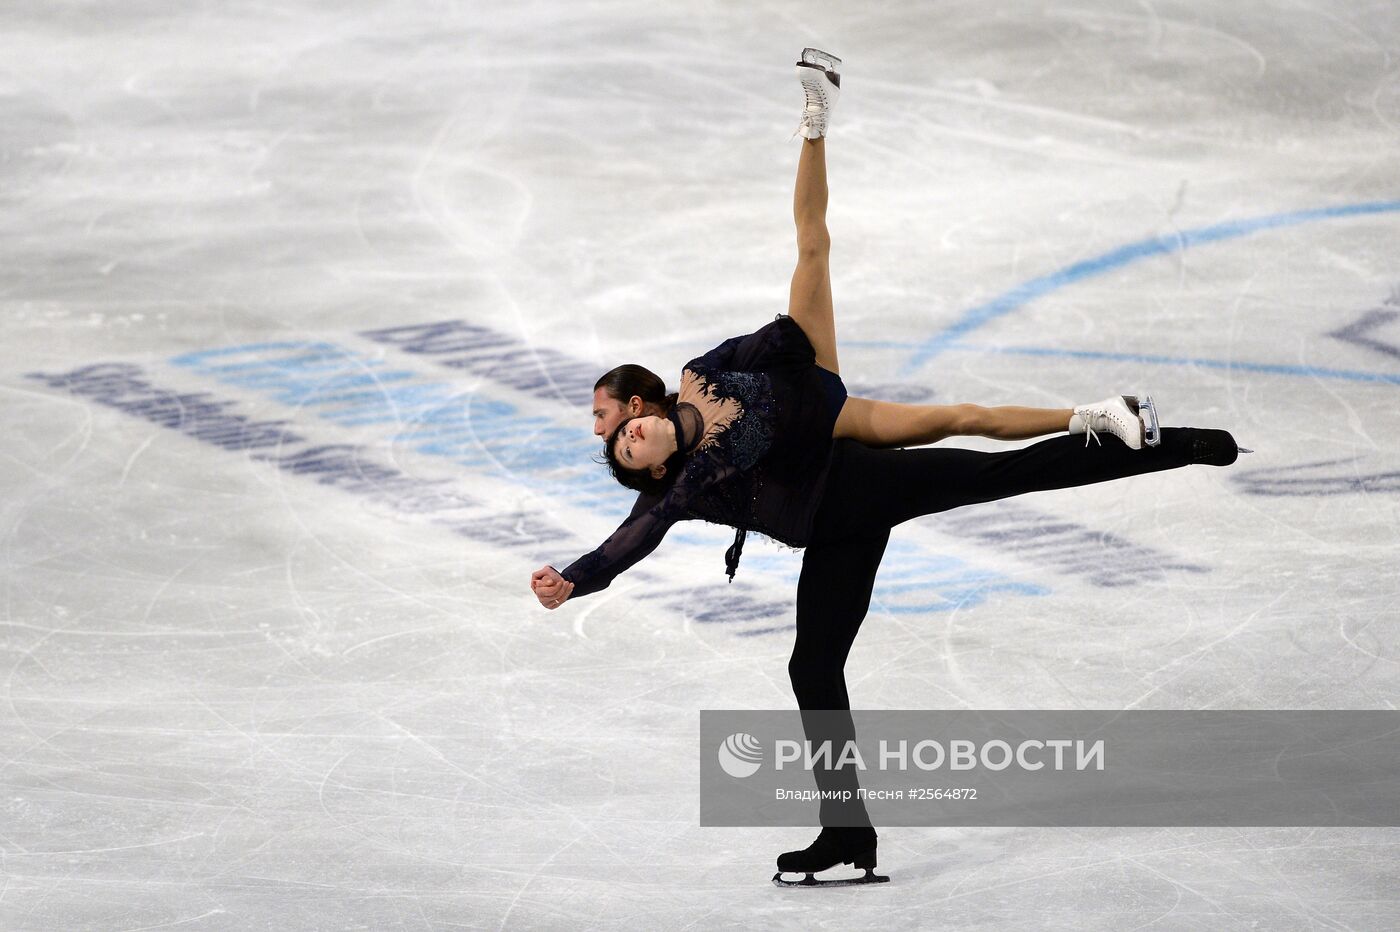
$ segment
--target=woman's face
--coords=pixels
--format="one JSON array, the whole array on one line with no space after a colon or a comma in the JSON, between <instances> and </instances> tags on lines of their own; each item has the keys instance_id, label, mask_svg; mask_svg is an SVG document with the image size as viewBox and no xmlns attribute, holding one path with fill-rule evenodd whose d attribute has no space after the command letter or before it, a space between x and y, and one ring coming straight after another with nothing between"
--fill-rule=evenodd
<instances>
[{"instance_id":1,"label":"woman's face","mask_svg":"<svg viewBox=\"0 0 1400 932\"><path fill-rule=\"evenodd\" d=\"M667 425L664 419L653 415L632 418L623 425L614 447L614 452L621 466L632 469L650 469L661 466L674 450L666 429Z\"/></svg>"}]
</instances>

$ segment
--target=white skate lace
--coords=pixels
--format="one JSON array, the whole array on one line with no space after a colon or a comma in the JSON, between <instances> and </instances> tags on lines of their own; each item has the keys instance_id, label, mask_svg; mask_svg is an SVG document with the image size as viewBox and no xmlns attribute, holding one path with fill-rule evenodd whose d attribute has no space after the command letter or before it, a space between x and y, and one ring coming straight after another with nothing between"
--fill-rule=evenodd
<instances>
[{"instance_id":1,"label":"white skate lace","mask_svg":"<svg viewBox=\"0 0 1400 932\"><path fill-rule=\"evenodd\" d=\"M826 132L826 118L828 107L828 100L826 95L817 83L804 80L802 82L806 101L801 122L791 138L795 138L802 130L810 127L816 128L823 137Z\"/></svg>"},{"instance_id":2,"label":"white skate lace","mask_svg":"<svg viewBox=\"0 0 1400 932\"><path fill-rule=\"evenodd\" d=\"M1140 415L1128 421L1121 420L1108 411L1096 412L1095 417L1099 419L1099 429L1108 431L1131 447L1132 442L1129 438L1136 426L1136 439L1140 446L1146 438L1146 427ZM1092 433L1086 428L1086 432ZM1094 440L1098 441L1097 435Z\"/></svg>"},{"instance_id":3,"label":"white skate lace","mask_svg":"<svg viewBox=\"0 0 1400 932\"><path fill-rule=\"evenodd\" d=\"M1118 420L1107 410L1100 409L1084 412L1081 416L1084 422L1086 439L1085 446L1089 446L1091 438L1097 445L1102 446L1102 442L1098 436L1098 431L1107 431L1127 442L1125 435L1130 428L1128 426L1119 424Z\"/></svg>"}]
</instances>

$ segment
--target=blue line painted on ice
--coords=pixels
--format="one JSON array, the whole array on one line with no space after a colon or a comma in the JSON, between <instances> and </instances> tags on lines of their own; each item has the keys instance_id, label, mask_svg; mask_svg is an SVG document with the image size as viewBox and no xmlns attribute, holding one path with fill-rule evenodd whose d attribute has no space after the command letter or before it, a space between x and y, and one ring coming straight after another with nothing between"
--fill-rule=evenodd
<instances>
[{"instance_id":1,"label":"blue line painted on ice","mask_svg":"<svg viewBox=\"0 0 1400 932\"><path fill-rule=\"evenodd\" d=\"M1081 280L1106 273L1146 258L1178 252L1199 245L1241 237L1264 231L1335 218L1386 213L1400 211L1400 199L1345 205L1243 219L1182 231L1175 235L1150 237L1073 264L1023 283L989 301L971 308L957 321L920 345L902 371L907 375L972 332L1038 298Z\"/></svg>"},{"instance_id":2,"label":"blue line painted on ice","mask_svg":"<svg viewBox=\"0 0 1400 932\"><path fill-rule=\"evenodd\" d=\"M1400 374L1336 369L1303 365L1256 363L1225 359L1215 359L1195 357L1176 357L1145 354L1101 352L1032 347L985 347L986 351L1017 355L1120 361L1148 364L1185 366L1254 372L1312 378L1384 383L1400 385ZM967 344L954 344L951 349L971 349Z\"/></svg>"},{"instance_id":3,"label":"blue line painted on ice","mask_svg":"<svg viewBox=\"0 0 1400 932\"><path fill-rule=\"evenodd\" d=\"M1134 353L1121 353L1097 351L1083 351L1049 347L1009 346L956 342L948 345L947 350L972 352L982 355L999 354L1088 359L1103 361L1121 361L1157 365L1194 367L1255 372L1297 377L1400 385L1400 374L1299 365L1253 362L1202 357L1179 357ZM843 345L864 349L907 350L911 345L906 341L848 340Z\"/></svg>"},{"instance_id":4,"label":"blue line painted on ice","mask_svg":"<svg viewBox=\"0 0 1400 932\"><path fill-rule=\"evenodd\" d=\"M1253 362L1203 357L1178 357L1147 354L1073 350L1061 348L1025 346L1008 346L955 342L945 347L951 351L966 351L983 355L998 354L1087 359L1102 361L1120 361L1154 365L1195 367L1252 372L1307 378L1390 384L1400 385L1400 374L1394 373L1339 369L1316 366ZM911 345L906 341L848 340L843 345L864 349L908 350Z\"/></svg>"}]
</instances>

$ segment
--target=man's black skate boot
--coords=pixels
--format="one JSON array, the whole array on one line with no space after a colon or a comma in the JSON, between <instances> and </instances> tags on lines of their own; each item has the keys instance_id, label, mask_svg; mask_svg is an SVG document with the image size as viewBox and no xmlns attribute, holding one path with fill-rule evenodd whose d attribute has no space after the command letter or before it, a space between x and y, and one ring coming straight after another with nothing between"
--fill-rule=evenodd
<instances>
[{"instance_id":1,"label":"man's black skate boot","mask_svg":"<svg viewBox=\"0 0 1400 932\"><path fill-rule=\"evenodd\" d=\"M1229 466L1236 461L1241 450L1233 437L1228 431L1216 429L1191 428L1192 463L1219 466Z\"/></svg>"},{"instance_id":2,"label":"man's black skate boot","mask_svg":"<svg viewBox=\"0 0 1400 932\"><path fill-rule=\"evenodd\" d=\"M773 882L781 886L813 886L846 885L885 882L889 877L875 875L873 871L876 865L877 835L873 828L865 827L836 828L826 827L809 847L803 850L783 853L777 859L778 873L774 875ZM812 875L841 864L851 864L867 873L863 877L841 880L817 880ZM806 875L801 881L785 881L780 878L783 873L799 873Z\"/></svg>"}]
</instances>

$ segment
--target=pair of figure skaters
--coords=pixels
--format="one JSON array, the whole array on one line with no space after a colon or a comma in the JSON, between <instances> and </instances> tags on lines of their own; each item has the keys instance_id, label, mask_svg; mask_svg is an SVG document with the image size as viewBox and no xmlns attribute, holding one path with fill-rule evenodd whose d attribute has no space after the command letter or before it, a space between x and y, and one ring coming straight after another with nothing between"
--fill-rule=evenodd
<instances>
[{"instance_id":1,"label":"pair of figure skaters","mask_svg":"<svg viewBox=\"0 0 1400 932\"><path fill-rule=\"evenodd\" d=\"M796 68L807 99L798 132L803 138L793 199L798 251L787 314L749 334L727 340L684 366L676 394L667 395L662 380L639 365L618 367L598 381L594 398L594 432L605 438L607 465L620 483L641 493L630 515L607 540L560 571L548 565L532 574L532 591L550 610L600 590L655 549L674 522L695 518L737 528L735 542L726 554L726 571L733 576L747 530L804 550L796 597L796 636L788 670L800 710L843 710L847 715L803 717L809 741L837 746L854 737L843 667L868 607L872 588L892 527L919 516L1042 490L1061 489L1195 464L1227 466L1237 458L1236 440L1225 430L1157 427L1155 408L1128 395L1067 409L901 404L848 396L839 374L829 270L825 136L840 85L839 58L808 48ZM857 883L887 879L875 875L877 836L859 799L843 802L824 792L820 810L821 833L808 848L779 856L779 873L801 873L804 885L823 884L811 875L844 862L866 871ZM921 447L954 435L1019 440L1065 433L1020 449L994 453ZM850 790L857 785L853 768L814 772L820 790Z\"/></svg>"}]
</instances>

